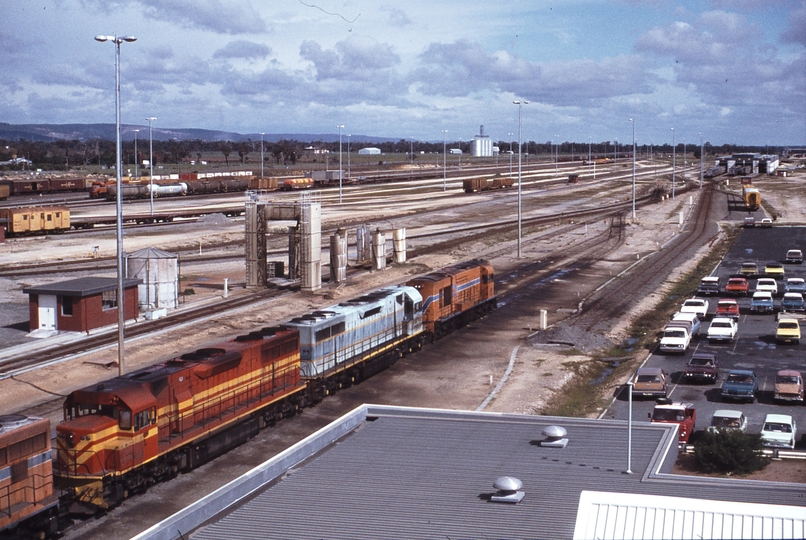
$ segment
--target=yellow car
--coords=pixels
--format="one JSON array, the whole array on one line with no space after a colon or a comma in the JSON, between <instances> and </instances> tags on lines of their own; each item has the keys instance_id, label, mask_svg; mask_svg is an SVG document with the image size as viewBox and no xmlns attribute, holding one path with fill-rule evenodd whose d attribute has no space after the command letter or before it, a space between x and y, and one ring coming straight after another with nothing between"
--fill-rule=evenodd
<instances>
[{"instance_id":1,"label":"yellow car","mask_svg":"<svg viewBox=\"0 0 806 540\"><path fill-rule=\"evenodd\" d=\"M799 343L801 333L799 323L797 319L784 318L779 320L775 336L778 343Z\"/></svg>"},{"instance_id":2,"label":"yellow car","mask_svg":"<svg viewBox=\"0 0 806 540\"><path fill-rule=\"evenodd\" d=\"M741 264L740 274L746 276L750 276L758 274L758 265L754 262L745 262Z\"/></svg>"},{"instance_id":3,"label":"yellow car","mask_svg":"<svg viewBox=\"0 0 806 540\"><path fill-rule=\"evenodd\" d=\"M770 275L782 278L784 277L785 272L783 264L779 262L770 262L765 265L764 272L766 275Z\"/></svg>"}]
</instances>

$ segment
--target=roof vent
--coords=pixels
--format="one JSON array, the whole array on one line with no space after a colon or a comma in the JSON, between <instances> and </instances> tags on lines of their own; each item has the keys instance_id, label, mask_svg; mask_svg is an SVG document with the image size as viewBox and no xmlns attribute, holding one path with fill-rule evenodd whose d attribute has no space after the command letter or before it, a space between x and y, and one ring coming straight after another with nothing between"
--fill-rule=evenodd
<instances>
[{"instance_id":1,"label":"roof vent","mask_svg":"<svg viewBox=\"0 0 806 540\"><path fill-rule=\"evenodd\" d=\"M8 414L0 416L0 426L4 429L13 429L24 425L29 422L29 417L19 414Z\"/></svg>"},{"instance_id":2,"label":"roof vent","mask_svg":"<svg viewBox=\"0 0 806 540\"><path fill-rule=\"evenodd\" d=\"M516 478L508 476L502 476L495 480L492 486L498 490L490 499L492 502L509 503L514 504L520 502L523 498L525 494L521 489L523 485L522 481Z\"/></svg>"},{"instance_id":3,"label":"roof vent","mask_svg":"<svg viewBox=\"0 0 806 540\"><path fill-rule=\"evenodd\" d=\"M553 425L543 428L542 435L546 437L543 441L540 442L540 446L554 448L565 448L568 443L567 430L560 426Z\"/></svg>"}]
</instances>

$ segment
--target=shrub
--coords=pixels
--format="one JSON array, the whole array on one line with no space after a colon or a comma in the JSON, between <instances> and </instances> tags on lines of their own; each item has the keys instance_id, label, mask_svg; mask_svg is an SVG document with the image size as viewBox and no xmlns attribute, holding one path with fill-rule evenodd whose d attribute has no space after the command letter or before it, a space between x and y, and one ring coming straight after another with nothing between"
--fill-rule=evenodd
<instances>
[{"instance_id":1,"label":"shrub","mask_svg":"<svg viewBox=\"0 0 806 540\"><path fill-rule=\"evenodd\" d=\"M695 448L695 457L702 470L709 473L725 473L748 474L765 468L770 460L763 455L763 447L760 434L750 434L735 430L727 430L720 428L716 431L706 431Z\"/></svg>"}]
</instances>

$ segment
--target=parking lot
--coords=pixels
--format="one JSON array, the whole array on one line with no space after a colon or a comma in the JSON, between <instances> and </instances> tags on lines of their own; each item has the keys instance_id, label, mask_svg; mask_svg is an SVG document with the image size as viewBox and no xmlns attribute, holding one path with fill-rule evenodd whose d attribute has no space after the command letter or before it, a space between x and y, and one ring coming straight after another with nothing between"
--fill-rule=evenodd
<instances>
[{"instance_id":1,"label":"parking lot","mask_svg":"<svg viewBox=\"0 0 806 540\"><path fill-rule=\"evenodd\" d=\"M776 311L771 314L750 314L750 297L739 297L740 313L738 334L735 340L725 343L709 343L705 336L718 299L726 295L709 296L709 314L687 352L682 355L663 355L656 348L647 360L646 367L660 367L671 377L667 395L673 400L693 403L697 411L696 430L701 431L707 427L715 410L730 409L742 411L748 420L747 432L760 433L766 414L773 413L792 415L798 426L796 449L806 450L806 406L775 403L773 399L775 376L780 369L792 369L806 373L806 347L805 343L781 345L776 343L775 333L784 279L777 279L779 291L775 297ZM722 290L729 277L738 274L743 262L756 261L762 273L766 262L783 260L788 249L806 249L806 227L743 228L737 241L713 274L719 277ZM721 399L720 388L730 369L754 370L759 379L759 390L755 402L726 402ZM719 377L715 384L701 384L686 382L681 376L688 361L694 352L706 352L714 354L720 362ZM626 420L628 416L626 391L621 391L616 400L602 417ZM650 399L633 401L633 417L635 421L647 421L655 403ZM785 277L806 277L806 264L785 264ZM751 296L758 278L765 275L749 277ZM692 442L696 442L696 432Z\"/></svg>"}]
</instances>

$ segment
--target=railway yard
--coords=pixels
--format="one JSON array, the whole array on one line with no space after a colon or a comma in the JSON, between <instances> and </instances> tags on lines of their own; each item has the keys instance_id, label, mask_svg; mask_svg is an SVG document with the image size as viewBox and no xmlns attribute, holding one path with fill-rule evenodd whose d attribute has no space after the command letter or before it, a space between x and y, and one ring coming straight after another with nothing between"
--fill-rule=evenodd
<instances>
[{"instance_id":1,"label":"railway yard","mask_svg":"<svg viewBox=\"0 0 806 540\"><path fill-rule=\"evenodd\" d=\"M127 499L111 512L74 524L64 538L126 539L219 487L363 403L526 414L569 415L627 420L627 383L639 366L663 368L671 377L667 396L697 406L697 431L705 430L715 409L740 409L748 419L748 432L759 432L767 413L790 414L806 428L806 406L773 403L774 374L783 368L806 372L805 344L776 345L775 314L749 313L749 298L740 298L739 337L727 344L712 344L704 337L707 321L684 355L664 355L655 350L656 337L674 306L693 295L700 278L712 273L724 283L745 262L782 261L787 250L806 247L804 173L782 178L764 175L753 181L763 195L762 207L752 211L735 202L742 190L737 179L722 177L699 186L699 165L678 173L675 198L668 197L670 166L638 163L635 220L631 219L631 171L624 164L601 168L595 181L581 164L567 163L556 176L553 164L525 170L522 195L523 233L519 241L517 188L464 194L462 176L349 186L321 189L323 243L338 228L407 229L407 261L376 272L350 264L347 283L306 294L292 288L246 289L243 217L218 213L244 205L242 192L155 201L155 211L162 214L203 213L165 223L127 225L123 245L130 252L150 246L180 254L180 308L168 318L126 324L126 367L129 372L269 326L465 260L484 258L494 267L498 309L403 358L362 384L339 390L302 414L283 420L222 457ZM62 403L70 392L117 376L116 328L103 328L86 335L66 334L38 341L26 337L29 306L21 289L67 278L115 274L115 235L112 226L61 234L8 239L0 248L0 414L18 413L49 418L54 428L62 419ZM718 390L730 369L753 369L761 379L755 403L723 404ZM682 379L685 364L695 351L714 353L722 362L715 384L690 384ZM758 478L806 484L806 466L801 458L773 462ZM115 211L109 203L78 205L62 194L46 204L69 204L75 219L102 219ZM269 259L283 260L287 238L275 233L268 242ZM650 400L634 400L633 420L644 423L655 402ZM127 202L123 213L149 215L148 200ZM774 227L742 228L746 218L774 217ZM806 266L786 264L786 277L806 277ZM299 193L277 191L272 196L281 201L298 201ZM800 432L793 455L806 455L806 440ZM566 183L567 174L582 174L579 183ZM548 329L540 331L541 310L546 312ZM707 320L712 318L718 296L712 296Z\"/></svg>"}]
</instances>

